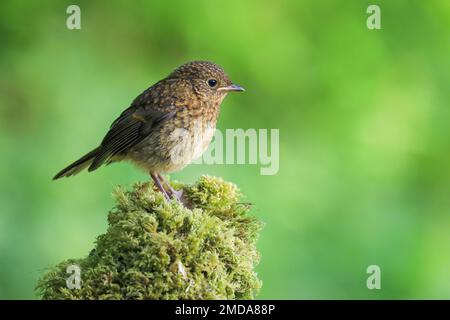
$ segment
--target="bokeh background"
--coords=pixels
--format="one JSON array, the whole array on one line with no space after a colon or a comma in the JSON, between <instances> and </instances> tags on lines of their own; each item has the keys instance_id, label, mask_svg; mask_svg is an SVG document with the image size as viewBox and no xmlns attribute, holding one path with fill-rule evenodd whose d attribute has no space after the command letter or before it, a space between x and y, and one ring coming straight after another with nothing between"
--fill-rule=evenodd
<instances>
[{"instance_id":1,"label":"bokeh background","mask_svg":"<svg viewBox=\"0 0 450 320\"><path fill-rule=\"evenodd\" d=\"M0 9L0 299L35 299L34 287L38 278L46 268L68 258L83 257L92 248L95 237L107 230L106 216L113 203L110 192L117 185L128 185L148 177L128 164L116 164L94 172L56 182L50 181L54 173L97 145L111 123L136 95L186 61L197 59L212 60L223 66L234 81L246 87L247 93L227 97L223 105L219 128L280 128L280 171L274 176L261 176L257 165L193 165L171 178L192 183L202 174L218 175L239 185L247 200L255 204L253 213L266 222L258 244L263 259L257 269L264 283L259 298L272 299L358 298L371 299L450 298L450 31L450 2L445 0L417 1L293 1L110 1L1 1ZM366 10L369 4L381 5L382 30L367 30ZM66 6L75 3L81 7L81 30L66 29ZM381 290L368 290L366 268L373 263L381 267Z\"/></svg>"}]
</instances>

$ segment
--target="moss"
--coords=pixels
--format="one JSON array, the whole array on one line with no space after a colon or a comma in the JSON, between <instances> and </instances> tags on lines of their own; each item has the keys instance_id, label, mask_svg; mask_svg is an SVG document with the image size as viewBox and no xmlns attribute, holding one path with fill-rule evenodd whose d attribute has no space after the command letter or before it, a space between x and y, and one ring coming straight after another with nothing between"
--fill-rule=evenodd
<instances>
[{"instance_id":1,"label":"moss","mask_svg":"<svg viewBox=\"0 0 450 320\"><path fill-rule=\"evenodd\" d=\"M253 299L262 285L254 269L260 259L255 245L262 223L249 214L249 205L239 203L240 193L235 185L214 177L204 176L193 186L174 184L177 188L183 188L185 196L189 199L191 210L176 201L165 202L161 194L153 189L152 183L136 183L130 192L120 188L113 192L117 203L108 216L109 226L105 234L98 236L95 247L87 257L65 261L47 271L39 281L37 291L43 299ZM66 268L73 263L81 268L81 287L77 289L67 289L66 280L70 275L66 273Z\"/></svg>"}]
</instances>

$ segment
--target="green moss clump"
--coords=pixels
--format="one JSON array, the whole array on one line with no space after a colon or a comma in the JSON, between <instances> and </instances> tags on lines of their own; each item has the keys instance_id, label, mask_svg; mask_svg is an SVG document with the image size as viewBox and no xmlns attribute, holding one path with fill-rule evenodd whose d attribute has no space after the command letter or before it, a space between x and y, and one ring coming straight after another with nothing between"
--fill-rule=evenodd
<instances>
[{"instance_id":1,"label":"green moss clump","mask_svg":"<svg viewBox=\"0 0 450 320\"><path fill-rule=\"evenodd\" d=\"M204 176L193 186L177 185L183 189L192 209L188 209L176 201L165 202L160 192L154 190L152 183L137 183L130 192L120 188L115 191L116 206L108 215L109 226L105 234L99 236L95 247L88 256L82 259L73 259L65 261L50 270L39 280L37 291L43 299L253 299L262 285L254 269L259 261L259 255L255 245L262 223L248 214L249 206L239 203L240 193L236 186L214 177ZM66 284L66 279L71 275L66 273L66 268L73 264L81 268L81 287L77 289L69 289Z\"/></svg>"}]
</instances>

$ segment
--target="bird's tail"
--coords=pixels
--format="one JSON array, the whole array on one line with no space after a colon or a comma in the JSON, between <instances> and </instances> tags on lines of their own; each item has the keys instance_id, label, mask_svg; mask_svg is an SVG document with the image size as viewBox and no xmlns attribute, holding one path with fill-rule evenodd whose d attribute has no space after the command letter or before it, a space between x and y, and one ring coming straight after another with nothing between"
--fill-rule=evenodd
<instances>
[{"instance_id":1,"label":"bird's tail","mask_svg":"<svg viewBox=\"0 0 450 320\"><path fill-rule=\"evenodd\" d=\"M77 174L84 169L90 165L93 161L98 153L101 147L97 147L97 148L91 151L82 157L78 160L71 164L67 167L62 170L54 176L53 180L59 179L59 178L72 176Z\"/></svg>"}]
</instances>

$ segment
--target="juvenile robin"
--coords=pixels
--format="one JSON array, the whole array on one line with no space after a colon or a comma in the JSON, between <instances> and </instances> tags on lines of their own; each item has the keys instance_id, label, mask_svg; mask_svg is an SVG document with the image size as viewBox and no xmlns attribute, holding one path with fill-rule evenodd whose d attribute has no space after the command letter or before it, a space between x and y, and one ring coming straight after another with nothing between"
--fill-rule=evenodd
<instances>
[{"instance_id":1,"label":"juvenile robin","mask_svg":"<svg viewBox=\"0 0 450 320\"><path fill-rule=\"evenodd\" d=\"M59 172L53 179L57 179L74 175L86 168L91 172L103 165L122 160L128 160L149 173L158 189L162 192L166 199L176 198L180 200L181 194L172 188L162 175L180 170L190 163L205 151L212 139L220 109L221 102L230 91L245 91L242 87L232 83L223 69L214 63L203 61L193 61L180 66L169 75L144 91L131 104L113 123L99 146Z\"/></svg>"}]
</instances>

